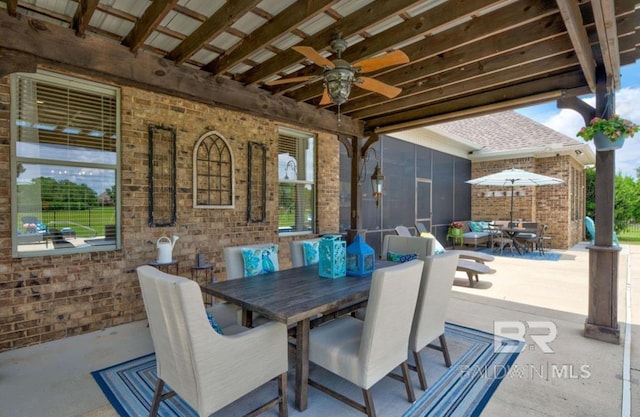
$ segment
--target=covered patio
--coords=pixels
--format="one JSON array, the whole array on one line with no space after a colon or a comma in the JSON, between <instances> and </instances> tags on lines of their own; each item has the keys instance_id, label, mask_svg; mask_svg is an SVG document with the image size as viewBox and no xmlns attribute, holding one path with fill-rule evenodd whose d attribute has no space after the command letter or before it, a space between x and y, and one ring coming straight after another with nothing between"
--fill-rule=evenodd
<instances>
[{"instance_id":1,"label":"covered patio","mask_svg":"<svg viewBox=\"0 0 640 417\"><path fill-rule=\"evenodd\" d=\"M205 283L211 277L196 275L191 267L195 254L204 256L218 280L227 278L222 248L253 243L275 242L280 245L281 268L290 267L289 241L339 231L340 185L337 178L341 147L350 159L350 236L362 232L362 210L377 210L377 199L363 202L362 164L376 162L371 150L380 135L472 116L552 101L580 112L587 122L594 115L607 117L616 109L612 97L619 84L619 66L636 62L640 56L637 38L640 16L636 0L574 2L567 0L508 0L288 1L252 0L217 2L177 0L35 1L0 1L0 130L7 139L0 144L0 185L5 201L0 210L0 355L22 366L44 356L48 348L87 337L97 347L114 335L113 351L85 351L87 363L108 366L93 359L125 360L148 351L143 329L146 316L134 268L152 262L161 235L179 236L174 253L176 273ZM540 300L559 293L564 302L573 289L582 288L576 309L567 313L565 305L529 307L531 300L502 301L457 289L450 311L450 320L491 332L493 320L529 320L548 316L561 321L567 347L588 350L587 362L609 352L616 367L624 352L620 337L630 334L618 325L624 291L617 290L627 264L611 244L615 161L613 151L597 152L597 241L588 249L580 248L581 265L567 273L564 262L550 277L574 280L561 292L551 280ZM63 182L69 179L64 168L84 167L85 159L63 150L80 148L93 158L93 166L112 181L101 192L101 204L109 209L101 243L39 248L22 245L23 213L34 208L19 202L34 196L18 188L54 164ZM604 380L619 398L612 365L578 387L567 381L567 391L583 395L570 405L585 407L577 415L589 415L589 405L602 416L625 408L614 401L586 402L601 395ZM355 82L344 103L344 85L326 102L327 70L338 66L337 57L347 61L352 78L360 77L357 62L370 59L364 82ZM202 186L200 150L213 143L224 149L216 163L228 170L207 176L225 182L220 188ZM64 400L65 406L83 405L67 414L112 413L91 384L79 384L79 401ZM521 381L506 381L485 412L502 414L496 407L510 403L511 412L522 415ZM295 228L281 226L283 190L313 189L313 198L291 200L310 209L292 214ZM30 381L9 377L8 404L27 405ZM557 381L541 381L539 396L527 388L531 415ZM47 99L67 94L77 86L81 87L71 106L56 105ZM528 286L540 282L537 275L509 290L529 295ZM330 46L338 35L348 43L345 51L331 53ZM136 329L124 343L116 338L122 325ZM596 93L596 108L589 107L577 97ZM104 123L90 119L83 132L77 131L87 111ZM504 282L512 282L513 265L506 264ZM542 359L527 351L519 360L536 362ZM47 211L47 204L37 200L38 219ZM47 114L56 122L38 123ZM582 338L584 334L613 344ZM396 58L401 50L409 62ZM47 392L60 381L42 387ZM562 397L552 404L569 404ZM572 414L568 407L556 415Z\"/></svg>"},{"instance_id":2,"label":"covered patio","mask_svg":"<svg viewBox=\"0 0 640 417\"><path fill-rule=\"evenodd\" d=\"M631 290L640 286L640 249L637 245L625 246L621 255L620 318L629 324L624 335L626 339L624 346L604 343L583 338L581 334L586 310L588 287L586 280L588 252L584 243L562 252L564 258L558 262L530 261L498 257L495 261L497 273L484 277L475 288L468 288L463 274L457 278L447 316L449 322L461 324L493 333L495 321L552 321L557 327L557 338L549 344L553 353L543 353L527 335L527 347L518 357L509 375L502 381L484 409L482 416L633 416L640 407L640 390L634 381L638 379L639 356L635 353L640 345L640 293ZM2 366L0 401L3 405L2 415L8 417L32 415L43 417L71 416L78 417L117 417L116 413L91 377L89 372L144 355L153 350L145 320L110 329L0 354ZM291 403L290 416L298 415L324 417L326 408L340 407L341 413L355 412L347 406L316 390L310 389L309 409L299 415ZM387 378L392 389L402 392L402 384ZM433 355L436 359L428 365L443 368L441 356ZM417 396L422 395L414 373L413 377ZM406 409L411 405L400 395L399 400ZM436 383L433 377L429 381L430 387ZM267 416L278 415L274 409Z\"/></svg>"}]
</instances>

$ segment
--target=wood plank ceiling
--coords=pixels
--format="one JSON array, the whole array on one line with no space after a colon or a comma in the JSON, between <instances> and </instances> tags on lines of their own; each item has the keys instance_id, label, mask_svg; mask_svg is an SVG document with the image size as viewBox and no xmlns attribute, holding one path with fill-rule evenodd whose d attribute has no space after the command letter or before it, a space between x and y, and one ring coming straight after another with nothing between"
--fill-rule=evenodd
<instances>
[{"instance_id":1,"label":"wood plank ceiling","mask_svg":"<svg viewBox=\"0 0 640 417\"><path fill-rule=\"evenodd\" d=\"M634 63L640 56L640 9L637 0L392 0L227 0L9 0L0 2L7 12L0 14L0 74L43 67L75 69L127 83L290 122L312 124L321 129L351 136L392 131L595 92L596 71L601 69L612 89L620 87L619 66ZM354 87L347 103L341 105L341 124L336 121L337 106L318 108L323 89L322 81L265 86L265 82L285 77L321 75L323 70L290 48L295 45L310 46L332 59L329 43L340 32L349 45L342 57L350 63L400 49L408 55L411 62L368 74L382 82L402 88L402 93L392 99Z\"/></svg>"}]
</instances>

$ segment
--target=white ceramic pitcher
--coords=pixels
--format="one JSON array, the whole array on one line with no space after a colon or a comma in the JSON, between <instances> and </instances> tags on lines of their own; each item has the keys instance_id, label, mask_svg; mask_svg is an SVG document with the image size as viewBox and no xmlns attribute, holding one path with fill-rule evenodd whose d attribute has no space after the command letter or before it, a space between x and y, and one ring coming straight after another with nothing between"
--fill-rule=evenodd
<instances>
[{"instance_id":1,"label":"white ceramic pitcher","mask_svg":"<svg viewBox=\"0 0 640 417\"><path fill-rule=\"evenodd\" d=\"M158 251L157 263L171 263L173 259L172 257L172 253L175 243L179 237L176 235L174 235L172 240L165 236L160 237L156 242L156 246Z\"/></svg>"}]
</instances>

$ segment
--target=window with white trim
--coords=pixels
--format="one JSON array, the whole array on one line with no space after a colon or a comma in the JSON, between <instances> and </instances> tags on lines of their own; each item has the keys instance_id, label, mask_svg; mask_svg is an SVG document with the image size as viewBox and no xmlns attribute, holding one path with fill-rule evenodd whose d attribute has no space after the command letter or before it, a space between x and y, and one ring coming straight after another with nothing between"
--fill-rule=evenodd
<instances>
[{"instance_id":1,"label":"window with white trim","mask_svg":"<svg viewBox=\"0 0 640 417\"><path fill-rule=\"evenodd\" d=\"M316 196L315 185L315 137L311 134L281 127L279 131L278 158L278 174L279 182L278 205L278 225L280 234L296 234L313 233L315 229L315 200Z\"/></svg>"},{"instance_id":2,"label":"window with white trim","mask_svg":"<svg viewBox=\"0 0 640 417\"><path fill-rule=\"evenodd\" d=\"M119 90L113 87L51 73L15 74L11 76L11 110L12 248L14 257L37 256L92 251L113 250L119 248L120 212L120 194L119 189L120 105Z\"/></svg>"}]
</instances>

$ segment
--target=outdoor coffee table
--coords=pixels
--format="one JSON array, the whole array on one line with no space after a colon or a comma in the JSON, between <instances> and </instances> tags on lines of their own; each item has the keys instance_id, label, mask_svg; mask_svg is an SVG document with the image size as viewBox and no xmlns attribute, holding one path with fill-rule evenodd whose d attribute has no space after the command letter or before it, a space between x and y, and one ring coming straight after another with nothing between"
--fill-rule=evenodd
<instances>
[{"instance_id":1,"label":"outdoor coffee table","mask_svg":"<svg viewBox=\"0 0 640 417\"><path fill-rule=\"evenodd\" d=\"M206 284L202 288L203 292L242 307L244 327L252 327L252 312L290 326L295 326L296 340L295 407L301 411L307 409L309 366L309 334L312 320L322 314L321 320L327 320L365 306L370 288L371 276L359 277L348 276L334 279L319 277L317 265L313 265L278 271L273 273ZM378 261L375 266L380 267L395 265L391 262Z\"/></svg>"}]
</instances>

